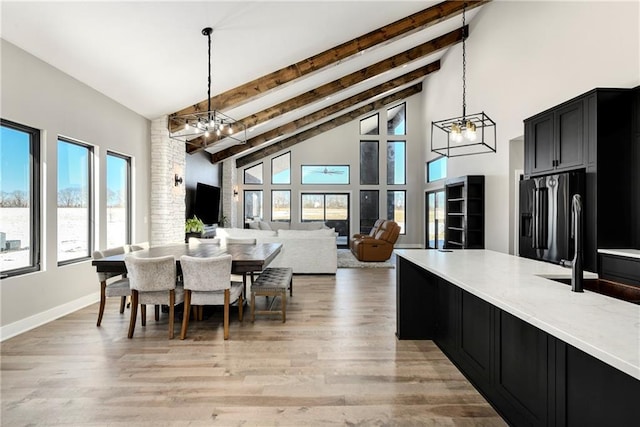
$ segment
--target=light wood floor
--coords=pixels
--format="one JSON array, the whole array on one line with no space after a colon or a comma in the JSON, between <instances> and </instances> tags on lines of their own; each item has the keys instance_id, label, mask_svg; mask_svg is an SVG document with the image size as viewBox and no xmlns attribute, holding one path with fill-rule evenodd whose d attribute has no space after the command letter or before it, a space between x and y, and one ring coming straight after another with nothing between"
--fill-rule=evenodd
<instances>
[{"instance_id":1,"label":"light wood floor","mask_svg":"<svg viewBox=\"0 0 640 427\"><path fill-rule=\"evenodd\" d=\"M179 338L180 321L176 325L176 340L167 340L167 314L156 323L150 309L146 328L137 325L133 340L126 339L129 311L119 315L117 298L108 300L102 327L96 327L97 304L4 342L1 349L1 425L6 426L37 425L258 425L319 425L406 426L439 425L483 426L504 425L503 421L431 341L398 341L395 336L395 269L340 269L335 276L294 276L294 297L288 301L287 321L261 316L252 325L249 315L239 324L236 311L232 310L229 341L224 342L220 310L202 322L190 321L188 338L182 342Z\"/></svg>"}]
</instances>

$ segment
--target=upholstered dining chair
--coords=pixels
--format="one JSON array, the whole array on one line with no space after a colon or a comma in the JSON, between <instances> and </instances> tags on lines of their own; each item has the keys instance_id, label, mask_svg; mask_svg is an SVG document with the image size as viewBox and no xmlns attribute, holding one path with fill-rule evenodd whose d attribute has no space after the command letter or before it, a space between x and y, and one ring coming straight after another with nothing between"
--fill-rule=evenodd
<instances>
[{"instance_id":1,"label":"upholstered dining chair","mask_svg":"<svg viewBox=\"0 0 640 427\"><path fill-rule=\"evenodd\" d=\"M101 326L103 316L107 297L121 297L120 308L120 314L124 313L126 298L131 294L129 282L128 278L118 273L98 272L98 278L100 285L100 301L98 317L96 326ZM99 250L93 251L93 259L100 259L106 257L125 253L125 247L121 246L100 251ZM120 278L116 280L108 280L119 276Z\"/></svg>"},{"instance_id":2,"label":"upholstered dining chair","mask_svg":"<svg viewBox=\"0 0 640 427\"><path fill-rule=\"evenodd\" d=\"M128 245L129 252L133 252L136 251L149 249L150 246L148 241L144 242L140 242L133 244Z\"/></svg>"},{"instance_id":3,"label":"upholstered dining chair","mask_svg":"<svg viewBox=\"0 0 640 427\"><path fill-rule=\"evenodd\" d=\"M135 253L125 256L125 264L127 269L131 291L131 315L128 338L133 337L137 315L137 307L141 304L141 319L142 327L146 325L146 304L158 305L165 304L169 306L169 339L174 338L174 330L175 306L183 301L184 297L182 287L176 287L176 263L173 255L149 258L136 257Z\"/></svg>"},{"instance_id":4,"label":"upholstered dining chair","mask_svg":"<svg viewBox=\"0 0 640 427\"><path fill-rule=\"evenodd\" d=\"M257 243L257 238L233 238L227 237L225 240L226 244L235 244L256 245ZM230 280L235 281L242 280L243 284L243 294L246 300L247 293L246 288L246 272L241 276L233 274ZM253 270L250 274L250 283L252 284L254 280L254 274Z\"/></svg>"},{"instance_id":5,"label":"upholstered dining chair","mask_svg":"<svg viewBox=\"0 0 640 427\"><path fill-rule=\"evenodd\" d=\"M238 282L231 282L231 275L232 255L226 255L204 258L184 255L180 258L184 287L184 310L181 334L180 338L185 339L188 326L191 306L224 305L224 313L223 328L225 341L229 338L229 305L237 301L238 305L239 321L243 320L243 284Z\"/></svg>"}]
</instances>

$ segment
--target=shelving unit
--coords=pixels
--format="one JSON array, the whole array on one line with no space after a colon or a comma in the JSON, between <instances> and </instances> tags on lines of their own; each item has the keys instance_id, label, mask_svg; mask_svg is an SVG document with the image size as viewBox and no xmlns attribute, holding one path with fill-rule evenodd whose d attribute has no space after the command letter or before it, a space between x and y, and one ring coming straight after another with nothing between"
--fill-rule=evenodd
<instances>
[{"instance_id":1,"label":"shelving unit","mask_svg":"<svg viewBox=\"0 0 640 427\"><path fill-rule=\"evenodd\" d=\"M449 249L484 249L484 175L470 175L447 180L445 184L446 212L445 247Z\"/></svg>"}]
</instances>

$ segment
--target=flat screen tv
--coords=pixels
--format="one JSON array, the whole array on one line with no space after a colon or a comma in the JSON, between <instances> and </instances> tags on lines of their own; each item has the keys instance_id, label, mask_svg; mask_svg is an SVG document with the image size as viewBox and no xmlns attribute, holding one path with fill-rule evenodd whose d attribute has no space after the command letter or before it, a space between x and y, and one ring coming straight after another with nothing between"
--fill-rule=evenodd
<instances>
[{"instance_id":1,"label":"flat screen tv","mask_svg":"<svg viewBox=\"0 0 640 427\"><path fill-rule=\"evenodd\" d=\"M194 207L194 214L204 222L204 224L217 224L219 221L220 189L219 187L218 187L198 182L197 184Z\"/></svg>"}]
</instances>

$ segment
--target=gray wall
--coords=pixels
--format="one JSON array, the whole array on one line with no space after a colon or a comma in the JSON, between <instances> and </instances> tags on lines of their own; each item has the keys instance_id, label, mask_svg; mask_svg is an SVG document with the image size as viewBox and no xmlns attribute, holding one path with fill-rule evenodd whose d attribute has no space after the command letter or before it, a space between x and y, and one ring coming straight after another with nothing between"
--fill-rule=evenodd
<instances>
[{"instance_id":1,"label":"gray wall","mask_svg":"<svg viewBox=\"0 0 640 427\"><path fill-rule=\"evenodd\" d=\"M104 248L106 240L106 151L110 150L132 157L133 189L133 241L147 241L149 234L149 121L78 81L36 58L8 42L1 40L1 114L4 119L41 129L41 158L43 166L41 182L42 194L41 206L46 214L42 222L42 271L1 280L0 326L3 339L94 302L98 300L98 284L95 270L88 261L57 267L57 187L57 136L62 135L79 140L94 146L98 191L96 197L97 212L94 220L97 248Z\"/></svg>"}]
</instances>

